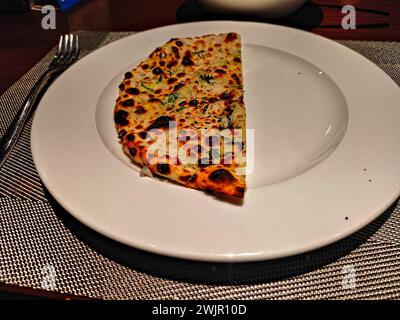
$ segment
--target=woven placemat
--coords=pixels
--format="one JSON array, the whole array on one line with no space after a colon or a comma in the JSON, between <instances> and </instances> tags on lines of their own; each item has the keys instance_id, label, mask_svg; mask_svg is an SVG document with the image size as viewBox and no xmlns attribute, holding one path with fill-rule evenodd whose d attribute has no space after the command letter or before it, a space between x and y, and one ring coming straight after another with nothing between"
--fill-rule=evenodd
<instances>
[{"instance_id":1,"label":"woven placemat","mask_svg":"<svg viewBox=\"0 0 400 320\"><path fill-rule=\"evenodd\" d=\"M7 284L103 299L282 299L293 298L302 299L385 298L400 298L400 206L398 201L370 225L350 237L322 249L286 259L262 262L234 264L224 264L193 262L154 255L119 244L92 231L74 219L59 206L44 188L32 162L30 147L30 133L31 123L29 122L10 157L0 172L0 282ZM54 52L50 53L0 97L0 135L3 133L34 83L47 66ZM345 45L362 54L378 65L400 85L400 43L360 41L340 41ZM123 37L131 33L103 33L81 32L82 55L108 43Z\"/></svg>"}]
</instances>

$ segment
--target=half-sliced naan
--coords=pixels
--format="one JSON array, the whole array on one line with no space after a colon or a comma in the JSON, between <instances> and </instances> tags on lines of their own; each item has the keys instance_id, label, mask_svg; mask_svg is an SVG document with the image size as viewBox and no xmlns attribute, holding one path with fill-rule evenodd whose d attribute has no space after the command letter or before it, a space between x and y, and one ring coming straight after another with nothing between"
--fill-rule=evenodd
<instances>
[{"instance_id":1,"label":"half-sliced naan","mask_svg":"<svg viewBox=\"0 0 400 320\"><path fill-rule=\"evenodd\" d=\"M114 111L114 120L124 151L137 163L153 174L167 178L187 187L211 192L215 194L242 197L246 189L245 176L246 143L245 136L246 117L243 96L243 85L240 36L236 33L230 33L189 38L172 39L151 53L149 57L132 70L126 73L123 81L120 86L120 92Z\"/></svg>"}]
</instances>

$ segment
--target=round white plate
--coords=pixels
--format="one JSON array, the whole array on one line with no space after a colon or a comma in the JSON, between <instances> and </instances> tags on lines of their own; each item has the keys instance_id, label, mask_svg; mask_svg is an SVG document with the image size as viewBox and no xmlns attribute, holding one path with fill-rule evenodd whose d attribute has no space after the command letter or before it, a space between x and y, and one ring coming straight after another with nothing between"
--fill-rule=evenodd
<instances>
[{"instance_id":1,"label":"round white plate","mask_svg":"<svg viewBox=\"0 0 400 320\"><path fill-rule=\"evenodd\" d=\"M360 229L382 213L400 195L400 92L398 86L380 69L362 56L343 46L313 34L285 27L257 23L220 21L174 25L135 34L95 51L72 66L51 86L39 105L32 127L32 150L35 164L45 185L57 201L76 218L93 229L113 239L138 248L165 255L205 261L247 261L277 258L300 253L332 243ZM157 47L173 37L184 37L231 31L239 32L242 36L245 98L248 120L247 127L254 130L254 157L250 151L248 161L253 172L248 177L248 189L243 204L232 204L201 192L158 180L139 177L138 170L122 152L113 123L113 108L123 74Z\"/></svg>"}]
</instances>

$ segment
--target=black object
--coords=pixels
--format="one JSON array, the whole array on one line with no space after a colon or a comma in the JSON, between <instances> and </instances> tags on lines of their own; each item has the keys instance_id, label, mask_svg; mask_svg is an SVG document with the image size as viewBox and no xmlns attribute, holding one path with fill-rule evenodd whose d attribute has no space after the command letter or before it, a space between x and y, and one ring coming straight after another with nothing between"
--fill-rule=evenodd
<instances>
[{"instance_id":1,"label":"black object","mask_svg":"<svg viewBox=\"0 0 400 320\"><path fill-rule=\"evenodd\" d=\"M265 22L282 25L293 27L305 30L311 30L319 26L323 19L323 12L320 7L311 1L307 1L304 5L295 12L285 18L273 19L269 19L254 15L244 14L217 13L212 12L205 8L196 0L187 0L179 7L176 13L176 17L179 22L185 22L219 20L231 20L246 21Z\"/></svg>"},{"instance_id":2,"label":"black object","mask_svg":"<svg viewBox=\"0 0 400 320\"><path fill-rule=\"evenodd\" d=\"M0 14L18 13L22 13L28 10L29 8L29 0L1 0L0 3Z\"/></svg>"},{"instance_id":3,"label":"black object","mask_svg":"<svg viewBox=\"0 0 400 320\"><path fill-rule=\"evenodd\" d=\"M37 10L41 10L41 7L48 5L51 5L55 7L55 8L59 8L59 4L57 0L33 0L31 4L31 9Z\"/></svg>"}]
</instances>

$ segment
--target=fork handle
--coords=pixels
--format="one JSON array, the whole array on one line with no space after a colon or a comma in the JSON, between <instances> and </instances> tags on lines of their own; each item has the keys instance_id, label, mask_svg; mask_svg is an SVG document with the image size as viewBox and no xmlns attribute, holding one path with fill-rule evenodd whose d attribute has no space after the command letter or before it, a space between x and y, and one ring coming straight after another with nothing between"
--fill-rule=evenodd
<instances>
[{"instance_id":1,"label":"fork handle","mask_svg":"<svg viewBox=\"0 0 400 320\"><path fill-rule=\"evenodd\" d=\"M22 131L33 108L35 106L39 96L46 84L50 84L51 81L55 79L54 75L58 73L61 70L51 69L45 72L39 79L31 90L26 99L23 105L18 112L14 118L12 122L2 137L0 141L0 169L8 157L16 142Z\"/></svg>"}]
</instances>

